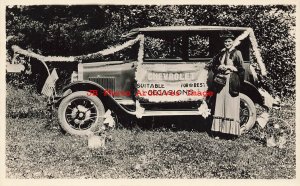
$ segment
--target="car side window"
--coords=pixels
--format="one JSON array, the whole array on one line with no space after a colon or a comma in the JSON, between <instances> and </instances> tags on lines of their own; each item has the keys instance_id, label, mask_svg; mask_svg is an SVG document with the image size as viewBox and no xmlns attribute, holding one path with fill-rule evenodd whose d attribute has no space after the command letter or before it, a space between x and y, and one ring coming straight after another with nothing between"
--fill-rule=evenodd
<instances>
[{"instance_id":1,"label":"car side window","mask_svg":"<svg viewBox=\"0 0 300 186\"><path fill-rule=\"evenodd\" d=\"M205 36L195 35L189 37L189 41L188 52L189 58L205 58L209 57L209 37Z\"/></svg>"},{"instance_id":2,"label":"car side window","mask_svg":"<svg viewBox=\"0 0 300 186\"><path fill-rule=\"evenodd\" d=\"M166 59L171 59L178 60L182 59L182 37L166 37L162 38L154 37L146 37L145 40L145 47L144 52L145 50L144 56L145 60Z\"/></svg>"}]
</instances>

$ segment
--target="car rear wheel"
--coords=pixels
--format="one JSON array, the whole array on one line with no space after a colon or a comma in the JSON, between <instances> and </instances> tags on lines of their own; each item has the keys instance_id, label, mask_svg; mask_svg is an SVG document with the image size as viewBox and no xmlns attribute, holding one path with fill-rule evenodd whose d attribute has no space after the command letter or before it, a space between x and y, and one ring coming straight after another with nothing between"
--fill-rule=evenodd
<instances>
[{"instance_id":1,"label":"car rear wheel","mask_svg":"<svg viewBox=\"0 0 300 186\"><path fill-rule=\"evenodd\" d=\"M240 93L240 120L241 134L246 132L246 131L251 129L254 125L256 121L256 108L252 100L246 95L242 93Z\"/></svg>"},{"instance_id":2,"label":"car rear wheel","mask_svg":"<svg viewBox=\"0 0 300 186\"><path fill-rule=\"evenodd\" d=\"M79 91L71 94L64 98L59 106L58 111L58 116L60 124L62 129L71 134L76 135L90 135L97 130L103 125L103 116L105 112L104 107L101 101L97 96L88 96L88 92L84 91Z\"/></svg>"}]
</instances>

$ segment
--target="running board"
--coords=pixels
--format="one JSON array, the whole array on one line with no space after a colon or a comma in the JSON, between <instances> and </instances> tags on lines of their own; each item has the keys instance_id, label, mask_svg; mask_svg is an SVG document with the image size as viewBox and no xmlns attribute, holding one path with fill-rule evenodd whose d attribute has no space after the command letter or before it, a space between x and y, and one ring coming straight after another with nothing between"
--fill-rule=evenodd
<instances>
[{"instance_id":1,"label":"running board","mask_svg":"<svg viewBox=\"0 0 300 186\"><path fill-rule=\"evenodd\" d=\"M193 110L191 111L145 111L142 113L140 114L143 116L173 116L182 115L180 116L185 115L201 115L198 110Z\"/></svg>"},{"instance_id":2,"label":"running board","mask_svg":"<svg viewBox=\"0 0 300 186\"><path fill-rule=\"evenodd\" d=\"M116 100L117 103L121 105L135 105L135 102L132 100Z\"/></svg>"},{"instance_id":3,"label":"running board","mask_svg":"<svg viewBox=\"0 0 300 186\"><path fill-rule=\"evenodd\" d=\"M171 110L173 111L167 110L158 110L154 111L148 110L144 110L140 112L139 113L135 111L127 111L127 113L141 117L146 116L186 116L201 115L198 110L177 110L179 111ZM135 105L135 102L132 100L116 100L117 103L121 105ZM126 109L125 110L126 112Z\"/></svg>"}]
</instances>

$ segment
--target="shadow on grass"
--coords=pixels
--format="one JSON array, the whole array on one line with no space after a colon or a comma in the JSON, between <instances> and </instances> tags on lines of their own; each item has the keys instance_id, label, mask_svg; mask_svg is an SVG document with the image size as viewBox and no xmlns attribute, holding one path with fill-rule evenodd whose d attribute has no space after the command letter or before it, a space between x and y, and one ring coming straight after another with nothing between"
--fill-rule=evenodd
<instances>
[{"instance_id":1,"label":"shadow on grass","mask_svg":"<svg viewBox=\"0 0 300 186\"><path fill-rule=\"evenodd\" d=\"M197 116L163 116L157 117L144 117L140 119L130 120L125 121L123 120L119 122L121 122L123 127L125 128L134 129L144 130L163 131L191 131L206 132L210 131L211 124L211 120L209 119L204 119L203 117ZM127 123L124 126L123 123Z\"/></svg>"}]
</instances>

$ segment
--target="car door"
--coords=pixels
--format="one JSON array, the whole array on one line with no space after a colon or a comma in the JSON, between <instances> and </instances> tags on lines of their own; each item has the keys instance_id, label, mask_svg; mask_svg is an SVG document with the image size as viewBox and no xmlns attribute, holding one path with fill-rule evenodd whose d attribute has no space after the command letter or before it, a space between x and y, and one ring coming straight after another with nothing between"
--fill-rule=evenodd
<instances>
[{"instance_id":1,"label":"car door","mask_svg":"<svg viewBox=\"0 0 300 186\"><path fill-rule=\"evenodd\" d=\"M160 33L156 35L150 35L145 37L143 62L137 67L136 75L137 85L137 92L136 96L138 100L157 103L168 102L180 102L197 101L205 99L208 95L213 93L208 91L208 72L205 68L206 63L210 59L199 56L199 53L203 53L202 49L194 46L197 45L203 48L203 42L208 51L208 43L206 43L198 37L185 35L181 33L170 33ZM199 43L195 43L196 39ZM191 60L189 57L191 54Z\"/></svg>"}]
</instances>

